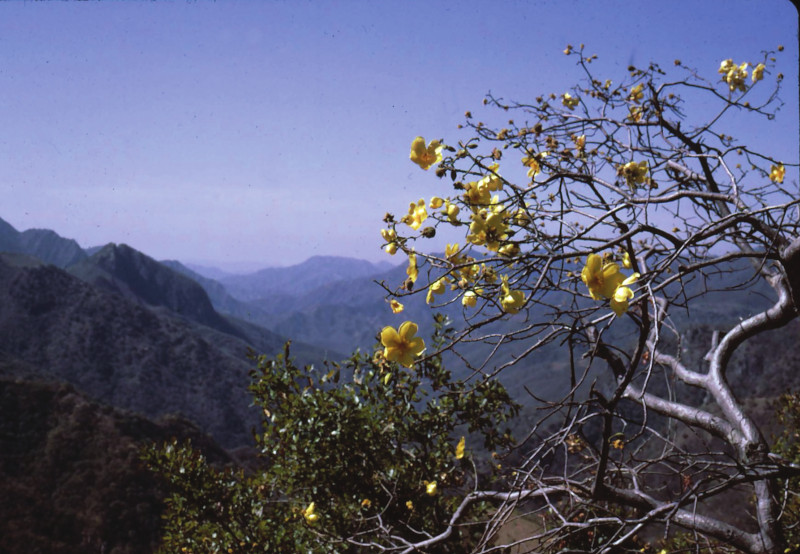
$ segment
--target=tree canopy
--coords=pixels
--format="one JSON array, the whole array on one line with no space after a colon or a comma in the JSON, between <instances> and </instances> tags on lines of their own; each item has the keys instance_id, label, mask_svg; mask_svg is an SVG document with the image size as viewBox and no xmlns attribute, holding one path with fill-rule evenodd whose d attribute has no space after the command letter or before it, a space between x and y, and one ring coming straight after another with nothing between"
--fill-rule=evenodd
<instances>
[{"instance_id":1,"label":"tree canopy","mask_svg":"<svg viewBox=\"0 0 800 554\"><path fill-rule=\"evenodd\" d=\"M384 250L408 258L405 282L386 285L392 313L401 314L409 296L421 295L437 314L433 338L418 337L417 321L378 329L375 350L323 368L296 368L287 352L273 361L261 357L250 388L265 423L255 442L264 459L258 469L239 473L211 468L190 446L174 444L150 452L147 459L176 485L167 516L166 550L194 552L296 551L453 552L525 551L616 552L658 548L647 536L667 537L672 547L736 549L748 553L783 552L795 517L787 508L800 466L775 450L741 402L747 391L734 391L727 373L736 348L797 319L800 302L800 190L785 177L798 163L775 159L725 130L731 118L775 118L782 79L772 50L748 61L723 60L712 75L676 60L668 72L654 63L609 80L592 74L594 57L570 46L564 51L582 73L578 85L521 103L489 95L483 102L508 118L500 125L486 124L467 112L464 127L472 137L461 141L413 139L410 160L439 177L440 195L411 202L407 214L384 216ZM565 392L547 398L526 387L524 374L534 381L540 360L559 358ZM714 330L700 363L682 356L688 320L700 311ZM712 305L744 290L754 298L738 322L715 320ZM435 236L456 233L464 238L437 253L427 246ZM536 418L509 426L518 417L520 397L537 407ZM527 523L525 536L507 540L503 528L522 517ZM511 395L501 383L512 372L523 390ZM736 515L719 507L737 501Z\"/></svg>"}]
</instances>

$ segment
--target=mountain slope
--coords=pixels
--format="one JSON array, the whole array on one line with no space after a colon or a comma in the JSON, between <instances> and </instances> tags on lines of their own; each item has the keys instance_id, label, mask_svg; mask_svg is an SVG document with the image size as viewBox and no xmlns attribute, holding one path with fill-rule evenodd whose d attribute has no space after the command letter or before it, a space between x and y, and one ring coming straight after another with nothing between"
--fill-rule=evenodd
<instances>
[{"instance_id":1,"label":"mountain slope","mask_svg":"<svg viewBox=\"0 0 800 554\"><path fill-rule=\"evenodd\" d=\"M248 443L250 427L257 422L246 388L252 361L247 358L248 344L243 340L184 319L173 317L166 309L154 310L120 296L99 290L56 267L21 263L18 258L9 260L5 254L0 257L0 359L21 361L43 373L71 383L100 401L155 417L168 413L182 413L227 446Z\"/></svg>"},{"instance_id":2,"label":"mountain slope","mask_svg":"<svg viewBox=\"0 0 800 554\"><path fill-rule=\"evenodd\" d=\"M0 378L0 551L6 554L111 552L125 554L153 552L159 539L163 492L161 483L139 462L138 451L148 442L163 442L171 438L188 439L216 463L230 463L228 455L189 423L172 418L157 422L92 402L69 385L39 382L19 381Z\"/></svg>"},{"instance_id":3,"label":"mountain slope","mask_svg":"<svg viewBox=\"0 0 800 554\"><path fill-rule=\"evenodd\" d=\"M5 221L0 218L0 252L15 253L23 253L37 258L44 262L63 268L85 259L87 256L75 240L63 238L53 231L42 229L30 229L21 233Z\"/></svg>"},{"instance_id":4,"label":"mountain slope","mask_svg":"<svg viewBox=\"0 0 800 554\"><path fill-rule=\"evenodd\" d=\"M221 307L225 311L225 315L219 313L202 285L186 275L187 270L176 262L161 263L126 245L109 244L97 251L89 258L67 269L70 273L98 288L154 309L178 316L242 340L260 353L271 353L280 351L287 339L264 328L264 324L269 323L270 318L256 309L238 301L226 294L222 286L212 281L207 287L223 300ZM330 354L314 346L297 341L292 350L303 363L316 362L335 354L332 348Z\"/></svg>"},{"instance_id":5,"label":"mountain slope","mask_svg":"<svg viewBox=\"0 0 800 554\"><path fill-rule=\"evenodd\" d=\"M108 244L84 261L69 268L70 273L103 290L116 293L129 299L136 300L153 307L163 307L186 318L226 333L237 335L236 329L216 312L203 288L187 277L168 268L138 251L124 244Z\"/></svg>"},{"instance_id":6,"label":"mountain slope","mask_svg":"<svg viewBox=\"0 0 800 554\"><path fill-rule=\"evenodd\" d=\"M86 254L75 240L63 238L51 230L41 229L30 229L20 233L20 242L22 251L39 259L62 268L66 268L87 258Z\"/></svg>"},{"instance_id":7,"label":"mountain slope","mask_svg":"<svg viewBox=\"0 0 800 554\"><path fill-rule=\"evenodd\" d=\"M221 313L268 328L273 322L273 318L267 313L259 309L254 303L241 301L230 295L224 285L214 279L205 277L177 261L173 260L166 260L159 263L187 277L202 287L205 291L214 309Z\"/></svg>"},{"instance_id":8,"label":"mountain slope","mask_svg":"<svg viewBox=\"0 0 800 554\"><path fill-rule=\"evenodd\" d=\"M22 252L19 237L20 233L12 226L4 220L0 218L0 252L9 252L18 253Z\"/></svg>"}]
</instances>

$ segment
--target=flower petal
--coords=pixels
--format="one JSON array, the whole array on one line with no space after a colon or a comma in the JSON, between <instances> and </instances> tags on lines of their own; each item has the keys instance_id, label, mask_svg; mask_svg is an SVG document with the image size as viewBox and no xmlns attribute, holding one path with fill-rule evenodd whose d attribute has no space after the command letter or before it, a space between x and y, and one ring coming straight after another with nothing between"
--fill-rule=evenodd
<instances>
[{"instance_id":1,"label":"flower petal","mask_svg":"<svg viewBox=\"0 0 800 554\"><path fill-rule=\"evenodd\" d=\"M409 351L415 356L419 356L423 352L425 348L424 340L420 337L415 337L409 342L408 347Z\"/></svg>"},{"instance_id":2,"label":"flower petal","mask_svg":"<svg viewBox=\"0 0 800 554\"><path fill-rule=\"evenodd\" d=\"M401 340L399 334L394 328L390 326L385 326L381 332L380 336L382 345L387 348L395 347L400 344Z\"/></svg>"},{"instance_id":3,"label":"flower petal","mask_svg":"<svg viewBox=\"0 0 800 554\"><path fill-rule=\"evenodd\" d=\"M418 328L417 324L411 321L405 321L399 326L398 333L400 340L405 341L410 341L414 336L417 332Z\"/></svg>"}]
</instances>

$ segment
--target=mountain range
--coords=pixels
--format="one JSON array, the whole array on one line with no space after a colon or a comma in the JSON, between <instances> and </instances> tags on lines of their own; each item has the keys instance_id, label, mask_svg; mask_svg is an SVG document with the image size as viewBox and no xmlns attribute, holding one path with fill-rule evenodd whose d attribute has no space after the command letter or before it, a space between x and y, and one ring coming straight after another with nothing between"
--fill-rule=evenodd
<instances>
[{"instance_id":1,"label":"mountain range","mask_svg":"<svg viewBox=\"0 0 800 554\"><path fill-rule=\"evenodd\" d=\"M253 353L277 354L288 339L254 323L253 309L216 286L215 300L229 302L226 311L216 309L204 287L172 267L177 263L161 263L125 245L110 244L88 250L50 230L19 231L0 219L0 551L4 553L154 552L159 533L164 486L142 467L137 453L146 444L171 438L188 439L219 464L235 463L224 449L242 451L260 421L247 392ZM299 363L316 363L345 357L341 352L294 341L291 350Z\"/></svg>"},{"instance_id":2,"label":"mountain range","mask_svg":"<svg viewBox=\"0 0 800 554\"><path fill-rule=\"evenodd\" d=\"M27 369L26 374L70 383L98 401L153 417L176 412L190 419L228 448L249 442L251 428L257 423L246 391L248 370L254 366L249 353L277 354L290 336L293 340L292 353L301 364L343 359L354 347L370 347L378 331L392 320L381 290L369 277L400 269L355 259L317 256L289 268L270 268L248 275L226 276L223 282L204 277L177 261L159 262L122 243L82 250L75 241L48 230L19 231L0 219L0 361L23 362L4 366ZM354 283L362 293L371 286L375 293L364 306L347 305L356 295L330 294L337 282Z\"/></svg>"},{"instance_id":3,"label":"mountain range","mask_svg":"<svg viewBox=\"0 0 800 554\"><path fill-rule=\"evenodd\" d=\"M289 337L298 364L316 364L343 359L354 349L371 350L382 327L412 320L419 324L421 337L431 334L433 311L441 311L457 322L467 313L458 301L431 309L422 293L402 298L404 312L394 315L389 308L384 287L392 290L406 278L405 265L378 264L342 257L316 256L292 267L264 269L247 275L232 275L213 268L198 268L174 260L158 261L124 244L109 244L84 250L76 242L44 228L19 232L0 218L0 552L85 552L102 543L108 552L151 552L158 532L160 485L145 477L134 453L145 443L189 436L221 464L237 462L225 451L241 453L260 421L246 390L254 363L250 353L278 354ZM767 398L800 385L800 344L796 339L800 325L796 324L770 333L736 353L728 376L737 390L749 391L752 397ZM679 327L687 327L685 359L701 364L713 330L733 324L743 315L766 304L769 290L726 291L723 303L712 293L701 298L694 312L672 314ZM556 348L541 350L505 372L505 384L524 405L522 421L536 418L536 406L525 390L550 398L569 386L567 363ZM485 358L492 346L477 342L461 346L461 354L474 361ZM461 359L450 355L448 365L456 377L469 375ZM528 346L524 341L504 345L507 358L519 356ZM495 323L489 329L499 336L523 320ZM95 491L84 504L73 498L81 487ZM685 283L687 295L708 283ZM15 514L13 504L23 502L34 507ZM538 303L530 309L541 316L548 307ZM729 288L724 272L715 287ZM100 470L106 463L116 466L118 473ZM113 530L131 529L126 540ZM623 324L608 332L624 334Z\"/></svg>"}]
</instances>

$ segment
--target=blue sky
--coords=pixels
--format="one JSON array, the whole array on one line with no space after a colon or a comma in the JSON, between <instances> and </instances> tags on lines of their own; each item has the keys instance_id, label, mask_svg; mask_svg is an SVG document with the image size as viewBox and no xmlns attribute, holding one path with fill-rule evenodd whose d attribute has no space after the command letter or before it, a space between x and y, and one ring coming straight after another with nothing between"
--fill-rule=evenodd
<instances>
[{"instance_id":1,"label":"blue sky","mask_svg":"<svg viewBox=\"0 0 800 554\"><path fill-rule=\"evenodd\" d=\"M562 92L582 77L571 59L561 53L567 43L582 44L600 57L595 66L600 77L621 80L628 65L656 61L666 68L677 58L713 77L721 59L758 60L761 50L785 46L778 63L787 80L779 120L733 131L750 133L777 157L790 161L798 160L798 15L789 0L555 1L368 2L342 0L310 2L12 2L0 4L0 162L1 217L19 229L51 228L85 246L122 241L159 259L170 258L234 268L292 264L316 254L346 255L372 260L394 261L380 251L382 218L386 210L402 216L411 200L449 193L431 172L422 172L408 160L409 143L417 135L457 140L465 109L490 120L504 117L480 106L487 91L511 100L528 100L541 93Z\"/></svg>"}]
</instances>

